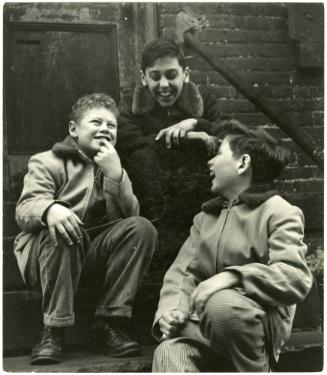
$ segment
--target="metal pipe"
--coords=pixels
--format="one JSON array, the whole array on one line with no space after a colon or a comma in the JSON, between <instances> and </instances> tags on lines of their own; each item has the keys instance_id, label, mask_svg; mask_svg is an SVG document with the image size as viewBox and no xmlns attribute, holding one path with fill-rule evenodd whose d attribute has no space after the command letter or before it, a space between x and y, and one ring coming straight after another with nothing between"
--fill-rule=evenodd
<instances>
[{"instance_id":1,"label":"metal pipe","mask_svg":"<svg viewBox=\"0 0 327 375\"><path fill-rule=\"evenodd\" d=\"M191 47L201 56L218 72L250 101L257 107L289 136L296 142L321 170L323 170L323 152L313 137L307 132L300 128L295 126L288 113L280 114L271 109L267 102L252 89L243 79L230 69L223 60L212 56L208 49L201 44L193 35L192 31L186 31L184 34L184 43Z\"/></svg>"}]
</instances>

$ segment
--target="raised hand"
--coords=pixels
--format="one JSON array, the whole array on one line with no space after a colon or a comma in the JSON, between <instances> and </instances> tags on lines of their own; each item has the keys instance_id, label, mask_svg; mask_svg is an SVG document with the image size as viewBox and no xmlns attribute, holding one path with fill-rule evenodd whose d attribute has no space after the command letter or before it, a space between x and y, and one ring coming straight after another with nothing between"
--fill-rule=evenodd
<instances>
[{"instance_id":1,"label":"raised hand","mask_svg":"<svg viewBox=\"0 0 327 375\"><path fill-rule=\"evenodd\" d=\"M97 154L94 158L94 161L99 167L103 172L104 176L116 182L120 182L122 177L122 168L120 159L116 150L114 146L110 142L106 140L102 140L99 152Z\"/></svg>"}]
</instances>

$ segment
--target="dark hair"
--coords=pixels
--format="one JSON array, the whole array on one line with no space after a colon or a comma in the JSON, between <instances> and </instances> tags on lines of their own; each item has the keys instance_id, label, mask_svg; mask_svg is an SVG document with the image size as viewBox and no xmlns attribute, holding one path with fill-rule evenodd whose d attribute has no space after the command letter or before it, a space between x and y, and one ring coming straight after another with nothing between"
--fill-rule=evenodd
<instances>
[{"instance_id":1,"label":"dark hair","mask_svg":"<svg viewBox=\"0 0 327 375\"><path fill-rule=\"evenodd\" d=\"M216 135L220 138L228 138L229 144L234 156L239 157L243 154L249 154L251 158L252 176L252 183L260 183L271 182L278 176L289 161L291 155L289 151L278 145L276 140L261 128L252 126L246 126L236 120L224 120L215 130Z\"/></svg>"},{"instance_id":2,"label":"dark hair","mask_svg":"<svg viewBox=\"0 0 327 375\"><path fill-rule=\"evenodd\" d=\"M158 58L167 57L165 56L173 57L177 57L178 62L184 70L186 65L183 52L179 45L172 40L168 39L157 39L150 42L145 45L143 49L141 60L141 68L144 73L147 67L151 67Z\"/></svg>"},{"instance_id":3,"label":"dark hair","mask_svg":"<svg viewBox=\"0 0 327 375\"><path fill-rule=\"evenodd\" d=\"M73 122L78 122L86 110L96 107L103 107L109 110L117 117L119 113L115 100L110 96L106 94L102 93L93 93L93 94L83 96L83 97L79 98L76 102L72 107L72 111L70 114L70 120L75 121Z\"/></svg>"}]
</instances>

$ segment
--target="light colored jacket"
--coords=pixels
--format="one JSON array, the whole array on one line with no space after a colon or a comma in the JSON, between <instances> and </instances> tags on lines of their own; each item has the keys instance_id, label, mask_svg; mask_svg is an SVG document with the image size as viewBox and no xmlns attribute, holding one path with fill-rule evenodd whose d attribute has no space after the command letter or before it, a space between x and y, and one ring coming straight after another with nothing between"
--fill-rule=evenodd
<instances>
[{"instance_id":1,"label":"light colored jacket","mask_svg":"<svg viewBox=\"0 0 327 375\"><path fill-rule=\"evenodd\" d=\"M63 142L55 144L51 150L34 155L30 160L28 166L28 172L25 177L23 190L16 207L16 220L22 232L15 238L14 250L18 263L19 268L23 277L33 236L46 226L43 215L52 204L59 203L71 209L82 221L86 221L86 226L111 221L116 219L139 215L139 204L132 190L132 186L127 174L123 169L122 182L117 183L103 176L100 170L96 170L95 163L79 150L75 141L69 135Z\"/></svg>"},{"instance_id":2,"label":"light colored jacket","mask_svg":"<svg viewBox=\"0 0 327 375\"><path fill-rule=\"evenodd\" d=\"M235 272L240 276L242 293L255 300L265 307L270 323L270 329L274 356L277 360L282 345L289 337L296 308L295 304L304 299L312 286L312 276L306 264L305 257L307 247L303 242L304 219L301 209L291 205L273 191L259 192L263 188L254 186L240 195L238 202L232 205L227 204L220 198L213 199L202 206L202 212L195 216L190 235L181 249L176 259L167 272L165 276L153 327L153 333L156 338L161 338L158 322L163 313L175 309L188 314L190 307L190 296L198 284L214 275L227 270Z\"/></svg>"}]
</instances>

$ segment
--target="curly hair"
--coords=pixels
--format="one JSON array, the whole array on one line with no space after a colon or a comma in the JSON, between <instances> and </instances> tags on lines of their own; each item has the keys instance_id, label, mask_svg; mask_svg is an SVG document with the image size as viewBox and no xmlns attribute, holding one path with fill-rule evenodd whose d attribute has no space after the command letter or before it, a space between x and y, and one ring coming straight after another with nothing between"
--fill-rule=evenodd
<instances>
[{"instance_id":1,"label":"curly hair","mask_svg":"<svg viewBox=\"0 0 327 375\"><path fill-rule=\"evenodd\" d=\"M230 148L234 155L234 156L239 157L243 154L249 154L251 158L252 176L252 182L257 183L262 183L271 182L276 178L277 178L284 168L289 163L291 156L290 151L278 145L276 139L274 138L261 128L253 126L247 126L236 120L226 120L219 124L218 123L214 134L221 139L226 138L228 139Z\"/></svg>"},{"instance_id":2,"label":"curly hair","mask_svg":"<svg viewBox=\"0 0 327 375\"><path fill-rule=\"evenodd\" d=\"M88 110L95 107L103 107L109 110L113 113L115 117L118 117L119 113L115 100L110 96L104 93L95 93L81 97L80 97L72 107L72 110L70 114L70 120L75 122L79 121L84 113Z\"/></svg>"}]
</instances>

